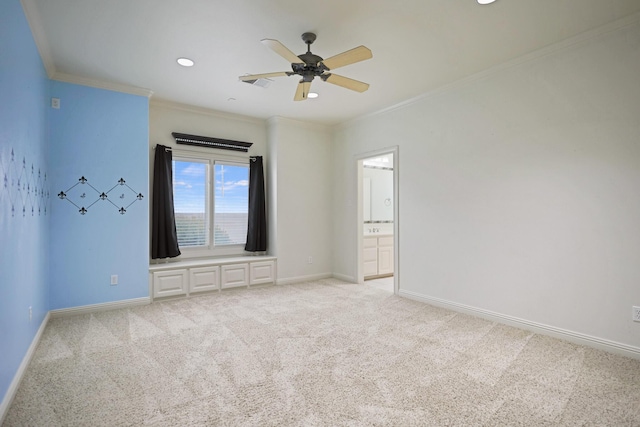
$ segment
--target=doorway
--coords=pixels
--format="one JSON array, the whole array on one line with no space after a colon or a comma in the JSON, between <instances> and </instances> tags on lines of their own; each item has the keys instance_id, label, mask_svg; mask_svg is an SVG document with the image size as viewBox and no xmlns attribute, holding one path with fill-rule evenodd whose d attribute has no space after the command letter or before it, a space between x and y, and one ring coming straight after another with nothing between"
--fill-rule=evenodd
<instances>
[{"instance_id":1,"label":"doorway","mask_svg":"<svg viewBox=\"0 0 640 427\"><path fill-rule=\"evenodd\" d=\"M357 264L356 268L358 283L365 284L390 291L397 295L400 288L399 273L398 192L398 147L397 146L360 154L356 156L357 172Z\"/></svg>"}]
</instances>

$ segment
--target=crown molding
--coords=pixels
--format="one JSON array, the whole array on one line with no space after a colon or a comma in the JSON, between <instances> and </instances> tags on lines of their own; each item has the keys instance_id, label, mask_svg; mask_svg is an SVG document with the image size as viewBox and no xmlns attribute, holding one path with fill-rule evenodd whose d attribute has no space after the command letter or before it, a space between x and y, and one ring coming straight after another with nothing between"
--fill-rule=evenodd
<instances>
[{"instance_id":1,"label":"crown molding","mask_svg":"<svg viewBox=\"0 0 640 427\"><path fill-rule=\"evenodd\" d=\"M55 72L50 78L57 81L75 84L113 91L150 98L154 93L149 89L142 88L104 81L95 79L86 78L64 73Z\"/></svg>"},{"instance_id":2,"label":"crown molding","mask_svg":"<svg viewBox=\"0 0 640 427\"><path fill-rule=\"evenodd\" d=\"M40 14L33 0L21 0L21 4L26 18L32 34L43 65L49 78L56 74L56 70L50 46L45 35Z\"/></svg>"},{"instance_id":3,"label":"crown molding","mask_svg":"<svg viewBox=\"0 0 640 427\"><path fill-rule=\"evenodd\" d=\"M207 108L177 102L160 98L153 98L150 102L150 108L162 108L187 112L223 119L239 121L261 126L265 126L265 120L248 116L220 111Z\"/></svg>"},{"instance_id":4,"label":"crown molding","mask_svg":"<svg viewBox=\"0 0 640 427\"><path fill-rule=\"evenodd\" d=\"M588 42L598 37L636 25L640 24L640 12L638 12L591 30L586 31L577 35L518 57L463 78L441 86L394 105L335 125L333 129L338 130L348 129L360 122L406 108L444 92L460 88L508 69L519 66Z\"/></svg>"}]
</instances>

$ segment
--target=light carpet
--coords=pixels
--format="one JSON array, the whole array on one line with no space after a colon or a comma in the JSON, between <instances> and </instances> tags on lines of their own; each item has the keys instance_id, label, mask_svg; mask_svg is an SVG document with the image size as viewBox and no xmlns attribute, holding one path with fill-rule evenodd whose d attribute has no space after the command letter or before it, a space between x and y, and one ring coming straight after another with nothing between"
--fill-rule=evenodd
<instances>
[{"instance_id":1,"label":"light carpet","mask_svg":"<svg viewBox=\"0 0 640 427\"><path fill-rule=\"evenodd\" d=\"M50 320L3 425L7 426L219 426L640 426L640 361L611 354L406 299L369 286L329 279L306 283L234 290L185 299L157 302L150 305Z\"/></svg>"}]
</instances>

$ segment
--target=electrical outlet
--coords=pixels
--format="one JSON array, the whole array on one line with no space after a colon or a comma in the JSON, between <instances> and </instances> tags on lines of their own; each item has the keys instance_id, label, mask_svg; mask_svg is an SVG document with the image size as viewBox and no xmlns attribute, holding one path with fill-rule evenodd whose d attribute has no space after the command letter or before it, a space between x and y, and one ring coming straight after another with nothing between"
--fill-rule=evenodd
<instances>
[{"instance_id":1,"label":"electrical outlet","mask_svg":"<svg viewBox=\"0 0 640 427\"><path fill-rule=\"evenodd\" d=\"M118 284L118 275L111 275L111 280L110 284L113 286Z\"/></svg>"},{"instance_id":2,"label":"electrical outlet","mask_svg":"<svg viewBox=\"0 0 640 427\"><path fill-rule=\"evenodd\" d=\"M632 317L633 321L640 322L640 306L633 306L632 308L633 312Z\"/></svg>"},{"instance_id":3,"label":"electrical outlet","mask_svg":"<svg viewBox=\"0 0 640 427\"><path fill-rule=\"evenodd\" d=\"M29 306L28 310L29 314L29 320L31 323L32 319L32 306Z\"/></svg>"},{"instance_id":4,"label":"electrical outlet","mask_svg":"<svg viewBox=\"0 0 640 427\"><path fill-rule=\"evenodd\" d=\"M51 98L51 107L54 109L60 109L60 99L58 98Z\"/></svg>"},{"instance_id":5,"label":"electrical outlet","mask_svg":"<svg viewBox=\"0 0 640 427\"><path fill-rule=\"evenodd\" d=\"M313 259L310 255L308 258L308 264L312 264L313 263Z\"/></svg>"}]
</instances>

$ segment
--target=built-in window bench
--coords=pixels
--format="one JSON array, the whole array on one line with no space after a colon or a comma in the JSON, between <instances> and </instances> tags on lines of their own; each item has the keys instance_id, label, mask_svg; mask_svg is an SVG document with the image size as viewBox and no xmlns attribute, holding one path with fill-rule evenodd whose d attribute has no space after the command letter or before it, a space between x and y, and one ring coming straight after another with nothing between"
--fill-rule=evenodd
<instances>
[{"instance_id":1,"label":"built-in window bench","mask_svg":"<svg viewBox=\"0 0 640 427\"><path fill-rule=\"evenodd\" d=\"M277 258L272 256L248 256L242 257L188 260L155 264L151 264L149 268L150 293L152 299L165 297L186 296L198 293L236 287L275 283L276 277Z\"/></svg>"}]
</instances>

